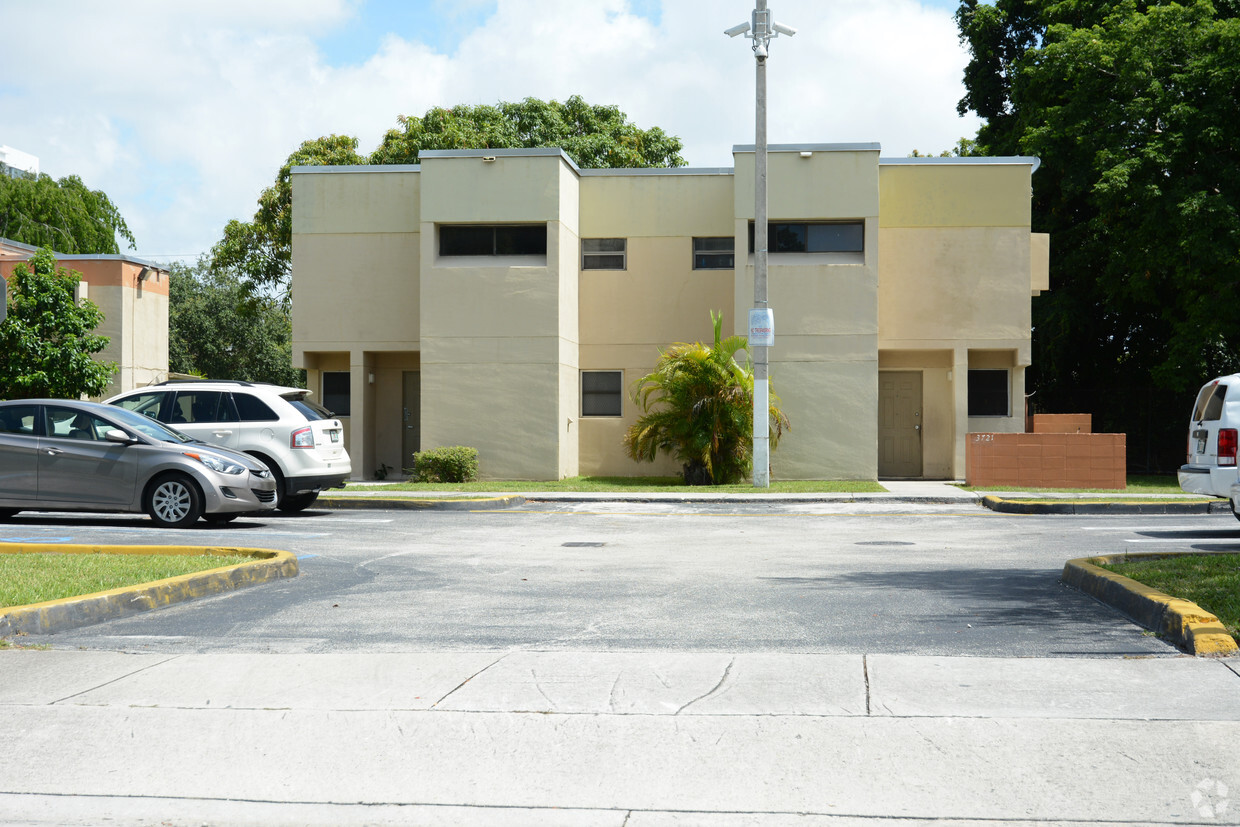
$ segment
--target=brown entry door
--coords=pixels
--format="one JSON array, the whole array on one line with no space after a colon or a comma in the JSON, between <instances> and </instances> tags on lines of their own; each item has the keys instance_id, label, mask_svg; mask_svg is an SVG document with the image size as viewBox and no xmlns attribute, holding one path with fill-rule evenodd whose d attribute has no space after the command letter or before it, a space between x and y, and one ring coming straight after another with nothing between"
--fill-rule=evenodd
<instances>
[{"instance_id":1,"label":"brown entry door","mask_svg":"<svg viewBox=\"0 0 1240 827\"><path fill-rule=\"evenodd\" d=\"M402 470L412 467L412 455L420 450L420 371L404 371L403 375L402 426Z\"/></svg>"},{"instance_id":2,"label":"brown entry door","mask_svg":"<svg viewBox=\"0 0 1240 827\"><path fill-rule=\"evenodd\" d=\"M922 477L922 433L921 429L922 377L921 372L880 372L878 440L879 444L878 475L885 478Z\"/></svg>"}]
</instances>

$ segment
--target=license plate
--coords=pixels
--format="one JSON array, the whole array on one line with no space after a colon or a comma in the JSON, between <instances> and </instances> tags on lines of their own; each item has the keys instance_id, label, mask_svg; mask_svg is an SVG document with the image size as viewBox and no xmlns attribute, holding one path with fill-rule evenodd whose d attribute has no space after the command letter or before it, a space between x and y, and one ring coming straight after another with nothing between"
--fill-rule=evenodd
<instances>
[{"instance_id":1,"label":"license plate","mask_svg":"<svg viewBox=\"0 0 1240 827\"><path fill-rule=\"evenodd\" d=\"M1197 454L1204 454L1206 450L1206 446L1207 440L1203 438L1197 440Z\"/></svg>"},{"instance_id":2,"label":"license plate","mask_svg":"<svg viewBox=\"0 0 1240 827\"><path fill-rule=\"evenodd\" d=\"M329 432L331 443L338 443L340 439L340 435L339 431L334 430Z\"/></svg>"}]
</instances>

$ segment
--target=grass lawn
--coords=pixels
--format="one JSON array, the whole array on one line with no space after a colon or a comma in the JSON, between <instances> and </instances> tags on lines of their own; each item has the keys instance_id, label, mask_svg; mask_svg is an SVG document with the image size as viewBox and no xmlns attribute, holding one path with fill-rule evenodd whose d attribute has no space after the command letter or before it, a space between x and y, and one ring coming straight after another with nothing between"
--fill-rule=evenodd
<instances>
[{"instance_id":1,"label":"grass lawn","mask_svg":"<svg viewBox=\"0 0 1240 827\"><path fill-rule=\"evenodd\" d=\"M1175 475L1134 475L1127 477L1127 489L1093 489L1033 488L1017 486L989 486L981 487L961 486L965 491L992 492L1015 491L1035 493L1084 493L1140 495L1145 494L1184 494ZM1214 499L1203 496L1203 500Z\"/></svg>"},{"instance_id":2,"label":"grass lawn","mask_svg":"<svg viewBox=\"0 0 1240 827\"><path fill-rule=\"evenodd\" d=\"M698 487L686 485L680 477L574 477L556 481L489 481L454 484L436 484L407 482L385 485L381 490L441 492L570 492L601 493L644 493L659 492L707 494L712 493L753 493L758 490L750 483L731 485ZM771 480L769 493L883 493L886 489L874 481L807 481ZM376 490L376 486L347 484L344 492L355 491Z\"/></svg>"},{"instance_id":3,"label":"grass lawn","mask_svg":"<svg viewBox=\"0 0 1240 827\"><path fill-rule=\"evenodd\" d=\"M1218 617L1230 634L1240 642L1240 554L1178 555L1164 558L1131 560L1099 566L1103 568L1130 578L1174 597L1189 600Z\"/></svg>"},{"instance_id":4,"label":"grass lawn","mask_svg":"<svg viewBox=\"0 0 1240 827\"><path fill-rule=\"evenodd\" d=\"M63 553L0 553L0 607L15 607L51 600L82 595L150 582L170 577L251 561L252 557L241 555L62 554Z\"/></svg>"}]
</instances>

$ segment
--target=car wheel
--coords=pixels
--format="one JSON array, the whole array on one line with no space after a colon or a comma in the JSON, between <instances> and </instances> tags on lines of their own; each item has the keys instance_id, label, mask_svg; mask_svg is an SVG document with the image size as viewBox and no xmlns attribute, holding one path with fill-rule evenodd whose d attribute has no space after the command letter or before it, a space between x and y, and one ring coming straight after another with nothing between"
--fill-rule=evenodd
<instances>
[{"instance_id":1,"label":"car wheel","mask_svg":"<svg viewBox=\"0 0 1240 827\"><path fill-rule=\"evenodd\" d=\"M180 528L190 526L199 519L203 512L202 498L196 485L191 478L181 474L176 474L158 478L149 488L146 496L145 511L157 525L163 527Z\"/></svg>"},{"instance_id":2,"label":"car wheel","mask_svg":"<svg viewBox=\"0 0 1240 827\"><path fill-rule=\"evenodd\" d=\"M6 521L19 512L19 509L5 508L0 509L0 521Z\"/></svg>"},{"instance_id":3,"label":"car wheel","mask_svg":"<svg viewBox=\"0 0 1240 827\"><path fill-rule=\"evenodd\" d=\"M1236 505L1234 500L1229 499L1229 503L1232 512L1235 517L1240 521L1240 512L1237 511Z\"/></svg>"},{"instance_id":4,"label":"car wheel","mask_svg":"<svg viewBox=\"0 0 1240 827\"><path fill-rule=\"evenodd\" d=\"M287 495L282 498L278 507L283 512L290 513L302 511L314 503L318 496L318 492L314 492L306 494Z\"/></svg>"},{"instance_id":5,"label":"car wheel","mask_svg":"<svg viewBox=\"0 0 1240 827\"><path fill-rule=\"evenodd\" d=\"M203 515L203 519L210 524L219 525L230 523L242 515L239 513L234 512L232 513L227 513L207 514Z\"/></svg>"}]
</instances>

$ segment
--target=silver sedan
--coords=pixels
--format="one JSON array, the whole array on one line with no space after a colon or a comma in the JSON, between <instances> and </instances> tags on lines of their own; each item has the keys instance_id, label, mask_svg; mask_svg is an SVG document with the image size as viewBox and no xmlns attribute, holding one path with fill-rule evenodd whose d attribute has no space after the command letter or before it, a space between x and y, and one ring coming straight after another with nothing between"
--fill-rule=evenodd
<instances>
[{"instance_id":1,"label":"silver sedan","mask_svg":"<svg viewBox=\"0 0 1240 827\"><path fill-rule=\"evenodd\" d=\"M37 399L0 401L0 521L20 511L97 511L147 513L160 527L188 527L201 517L220 524L245 514L276 508L275 481L266 466L245 454L198 441L152 419L115 406L74 400Z\"/></svg>"}]
</instances>

